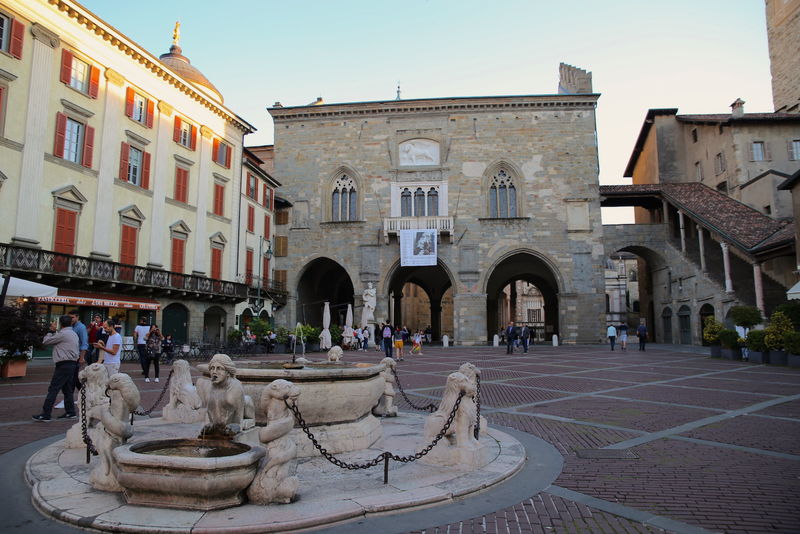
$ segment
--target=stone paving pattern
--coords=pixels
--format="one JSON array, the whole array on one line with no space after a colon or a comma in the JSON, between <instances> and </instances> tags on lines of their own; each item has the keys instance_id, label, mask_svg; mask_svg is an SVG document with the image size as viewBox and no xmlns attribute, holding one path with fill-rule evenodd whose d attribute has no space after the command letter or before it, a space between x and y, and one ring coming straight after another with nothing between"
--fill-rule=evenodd
<instances>
[{"instance_id":1,"label":"stone paving pattern","mask_svg":"<svg viewBox=\"0 0 800 534\"><path fill-rule=\"evenodd\" d=\"M551 489L537 495L521 495L519 504L481 517L465 517L459 522L425 528L423 534L518 532L664 532L625 513L616 514L553 494L557 488L684 523L674 530L690 532L692 527L727 533L797 533L800 527L800 372L790 369L711 359L702 354L664 346L651 346L645 354L635 350L610 352L606 347L573 346L555 347L535 346L528 354L505 355L505 347L425 348L425 355L408 357L397 366L400 380L412 401L421 405L439 397L445 377L466 360L483 367L482 412L490 422L533 434L553 444L565 458L562 472ZM27 378L0 381L0 454L25 443L65 432L72 422L35 423L29 416L39 412L52 366L37 362L29 366ZM576 449L631 448L640 458L633 460L602 460L578 458ZM158 397L169 367L162 367L162 384L144 383L132 362L122 365L142 389L142 406L149 407ZM383 354L371 351L366 353L345 352L346 361L379 361ZM408 407L398 392L396 402L402 410Z\"/></svg>"}]
</instances>

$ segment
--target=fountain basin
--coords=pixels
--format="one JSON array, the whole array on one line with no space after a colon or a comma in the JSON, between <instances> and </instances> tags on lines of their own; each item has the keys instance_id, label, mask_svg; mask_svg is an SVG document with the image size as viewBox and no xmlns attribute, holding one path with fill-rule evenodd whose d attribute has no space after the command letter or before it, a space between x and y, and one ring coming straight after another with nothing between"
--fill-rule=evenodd
<instances>
[{"instance_id":1,"label":"fountain basin","mask_svg":"<svg viewBox=\"0 0 800 534\"><path fill-rule=\"evenodd\" d=\"M267 453L263 447L223 440L178 439L148 441L125 445L114 449L114 469L117 480L125 488L124 495L128 503L148 506L197 510L214 510L241 505L245 499L244 492L254 479L261 459Z\"/></svg>"}]
</instances>

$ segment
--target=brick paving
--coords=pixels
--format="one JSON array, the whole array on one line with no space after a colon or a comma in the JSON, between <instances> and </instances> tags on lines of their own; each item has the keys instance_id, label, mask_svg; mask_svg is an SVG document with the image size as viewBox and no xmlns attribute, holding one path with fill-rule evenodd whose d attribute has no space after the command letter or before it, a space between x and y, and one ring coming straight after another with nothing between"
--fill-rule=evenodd
<instances>
[{"instance_id":1,"label":"brick paving","mask_svg":"<svg viewBox=\"0 0 800 534\"><path fill-rule=\"evenodd\" d=\"M489 422L530 433L554 445L564 458L563 470L551 488L537 495L520 495L518 504L477 518L467 511L459 522L429 526L419 534L481 533L626 532L664 532L649 521L643 524L643 515L674 521L668 531L689 532L695 529L731 533L795 533L800 531L800 374L797 370L710 359L701 354L674 350L670 347L650 346L647 353L611 351L606 347L535 347L527 354L505 355L505 348L425 348L424 355L411 357L398 364L399 379L412 401L423 405L440 396L446 375L468 360L483 368L481 407ZM40 438L62 434L71 422L34 423L29 416L39 412L52 367L44 362L30 364L27 378L0 381L0 454ZM632 460L603 460L578 458L577 449L631 448L640 458ZM122 370L131 374L142 389L142 405L147 408L156 400L163 384L144 383L134 363L125 363ZM345 353L345 360L380 361L382 352ZM396 400L401 409L409 409L398 393ZM170 369L163 366L162 379Z\"/></svg>"}]
</instances>

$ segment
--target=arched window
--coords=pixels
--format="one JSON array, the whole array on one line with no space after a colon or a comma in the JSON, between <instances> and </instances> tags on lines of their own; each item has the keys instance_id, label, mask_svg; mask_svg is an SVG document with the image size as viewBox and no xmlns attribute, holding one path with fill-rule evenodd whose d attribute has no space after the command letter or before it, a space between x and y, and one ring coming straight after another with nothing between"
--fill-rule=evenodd
<instances>
[{"instance_id":1,"label":"arched window","mask_svg":"<svg viewBox=\"0 0 800 534\"><path fill-rule=\"evenodd\" d=\"M414 194L414 216L425 216L425 194L421 188L417 188Z\"/></svg>"},{"instance_id":2,"label":"arched window","mask_svg":"<svg viewBox=\"0 0 800 534\"><path fill-rule=\"evenodd\" d=\"M427 195L427 216L438 216L438 193L435 188L431 187Z\"/></svg>"},{"instance_id":3,"label":"arched window","mask_svg":"<svg viewBox=\"0 0 800 534\"><path fill-rule=\"evenodd\" d=\"M512 178L505 170L501 169L491 178L489 193L489 216L493 218L510 218L517 217L517 197L516 190Z\"/></svg>"},{"instance_id":4,"label":"arched window","mask_svg":"<svg viewBox=\"0 0 800 534\"><path fill-rule=\"evenodd\" d=\"M345 174L341 174L334 182L331 197L331 221L352 221L357 220L358 216L357 212L358 198L354 180Z\"/></svg>"},{"instance_id":5,"label":"arched window","mask_svg":"<svg viewBox=\"0 0 800 534\"><path fill-rule=\"evenodd\" d=\"M404 188L401 194L401 216L406 217L412 215L412 199L410 190L408 188Z\"/></svg>"}]
</instances>

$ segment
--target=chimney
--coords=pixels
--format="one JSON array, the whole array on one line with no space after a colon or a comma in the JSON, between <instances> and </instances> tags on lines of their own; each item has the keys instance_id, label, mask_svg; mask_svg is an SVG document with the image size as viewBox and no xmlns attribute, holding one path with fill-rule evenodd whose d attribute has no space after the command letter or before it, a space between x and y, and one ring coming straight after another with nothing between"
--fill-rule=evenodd
<instances>
[{"instance_id":1,"label":"chimney","mask_svg":"<svg viewBox=\"0 0 800 534\"><path fill-rule=\"evenodd\" d=\"M558 94L591 94L593 90L592 87L592 73L582 69L563 63L559 64L559 83Z\"/></svg>"},{"instance_id":2,"label":"chimney","mask_svg":"<svg viewBox=\"0 0 800 534\"><path fill-rule=\"evenodd\" d=\"M744 114L744 106L745 102L738 97L730 106L732 111L731 112L732 117L737 118L741 118Z\"/></svg>"}]
</instances>

